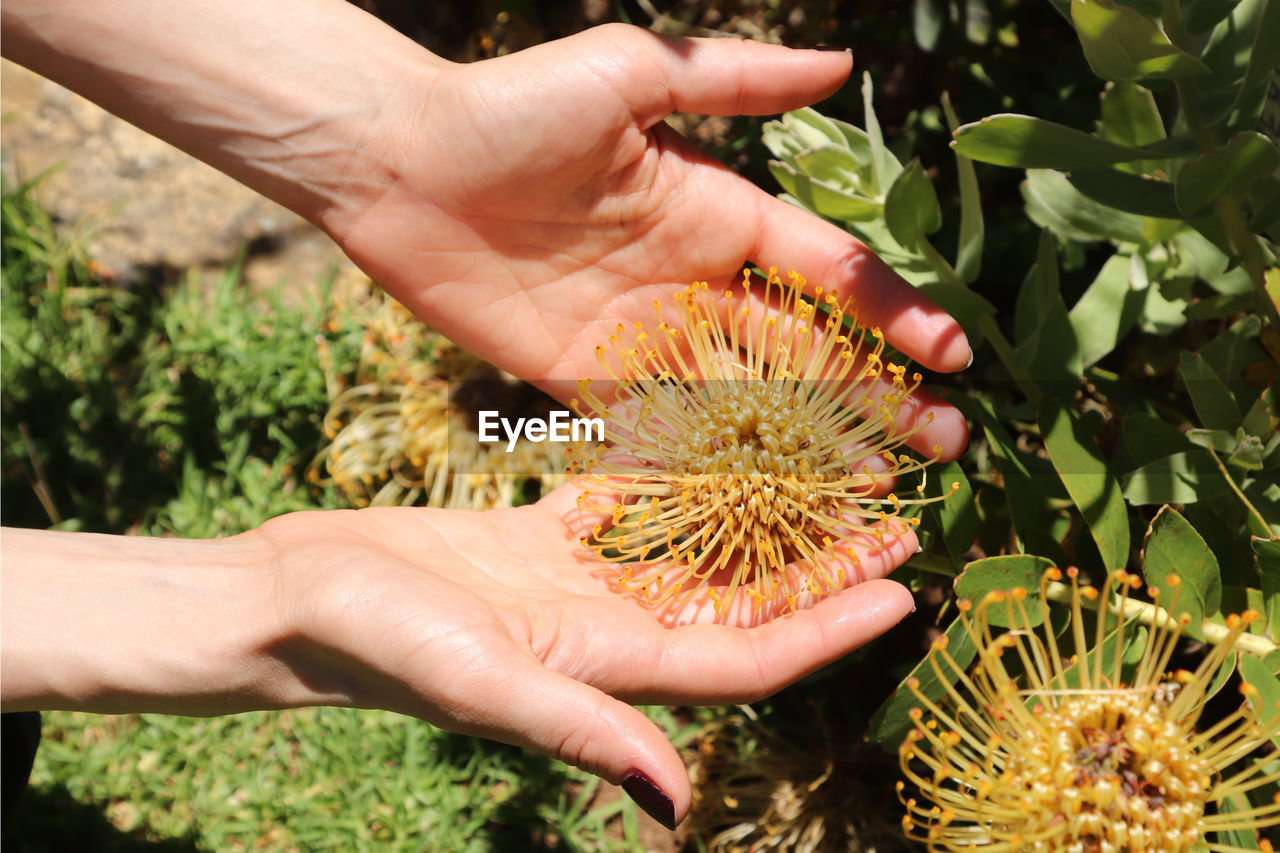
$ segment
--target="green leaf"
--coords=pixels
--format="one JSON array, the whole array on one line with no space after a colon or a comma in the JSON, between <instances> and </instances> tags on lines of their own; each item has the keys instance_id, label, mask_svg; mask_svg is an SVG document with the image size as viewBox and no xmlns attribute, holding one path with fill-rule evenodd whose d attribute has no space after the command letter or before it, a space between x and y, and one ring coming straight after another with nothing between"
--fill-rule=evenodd
<instances>
[{"instance_id":1,"label":"green leaf","mask_svg":"<svg viewBox=\"0 0 1280 853\"><path fill-rule=\"evenodd\" d=\"M1035 480L1015 450L1013 440L995 415L990 403L984 399L976 399L974 408L982 425L997 469L1001 475L1015 535L1025 551L1032 551L1056 560L1062 557L1061 549L1050 533L1041 511L1042 497L1045 491L1043 483Z\"/></svg>"},{"instance_id":2,"label":"green leaf","mask_svg":"<svg viewBox=\"0 0 1280 853\"><path fill-rule=\"evenodd\" d=\"M1259 577L1264 604L1264 610L1270 635L1273 640L1280 641L1280 539L1272 538L1266 539L1252 535L1251 544L1255 566Z\"/></svg>"},{"instance_id":3,"label":"green leaf","mask_svg":"<svg viewBox=\"0 0 1280 853\"><path fill-rule=\"evenodd\" d=\"M1211 28L1228 15L1237 4L1239 0L1188 0L1184 5L1184 24L1189 32L1200 34L1207 33Z\"/></svg>"},{"instance_id":4,"label":"green leaf","mask_svg":"<svg viewBox=\"0 0 1280 853\"><path fill-rule=\"evenodd\" d=\"M1208 73L1210 69L1198 59L1174 46L1156 22L1125 6L1121 6L1106 0L1072 0L1071 7L1072 20L1091 68L1100 78L1116 81L1185 76Z\"/></svg>"},{"instance_id":5,"label":"green leaf","mask_svg":"<svg viewBox=\"0 0 1280 853\"><path fill-rule=\"evenodd\" d=\"M936 701L944 695L946 690L945 683L939 679L927 656L911 672L872 716L866 734L867 739L879 743L890 751L894 752L913 727L909 714L910 710L919 706L919 701L907 686L907 682L913 678L919 680L918 689L928 698ZM966 669L976 656L976 650L968 633L959 619L954 619L944 635L947 651L960 669Z\"/></svg>"},{"instance_id":6,"label":"green leaf","mask_svg":"<svg viewBox=\"0 0 1280 853\"><path fill-rule=\"evenodd\" d=\"M1262 321L1255 313L1240 318L1226 331L1200 348L1199 353L1211 369L1227 386L1238 399L1247 399L1257 392L1254 386L1242 378L1246 368L1260 359L1267 358L1267 352L1259 345L1259 334L1262 328Z\"/></svg>"},{"instance_id":7,"label":"green leaf","mask_svg":"<svg viewBox=\"0 0 1280 853\"><path fill-rule=\"evenodd\" d=\"M1145 332L1155 335L1168 335L1187 324L1186 312L1189 302L1186 296L1174 294L1166 295L1162 286L1147 286L1144 291L1146 298L1139 319L1139 326Z\"/></svg>"},{"instance_id":8,"label":"green leaf","mask_svg":"<svg viewBox=\"0 0 1280 853\"><path fill-rule=\"evenodd\" d=\"M1204 62L1212 70L1211 77L1198 82L1202 89L1247 90L1265 81L1278 62L1276 48L1280 46L1275 29L1280 26L1280 18L1276 17L1276 3L1271 0L1239 0L1228 15L1215 26L1201 55ZM1258 48L1264 49L1262 54L1255 53Z\"/></svg>"},{"instance_id":9,"label":"green leaf","mask_svg":"<svg viewBox=\"0 0 1280 853\"><path fill-rule=\"evenodd\" d=\"M1066 174L1057 171L1033 169L1027 171L1027 178L1021 187L1028 216L1037 224L1067 239L1087 241L1103 239L1136 244L1145 243L1143 217L1122 212L1088 197L1075 188Z\"/></svg>"},{"instance_id":10,"label":"green leaf","mask_svg":"<svg viewBox=\"0 0 1280 853\"><path fill-rule=\"evenodd\" d=\"M1269 175L1280 166L1280 152L1267 137L1255 131L1247 131L1232 137L1225 146L1206 152L1182 168L1175 177L1174 184L1176 202L1179 209L1185 216L1195 216L1207 209L1215 200L1227 194L1245 190L1253 183Z\"/></svg>"},{"instance_id":11,"label":"green leaf","mask_svg":"<svg viewBox=\"0 0 1280 853\"><path fill-rule=\"evenodd\" d=\"M1119 341L1134 325L1144 302L1144 296L1129 285L1129 257L1117 254L1109 258L1088 288L1069 312L1068 317L1074 330L1082 367L1088 367L1113 351Z\"/></svg>"},{"instance_id":12,"label":"green leaf","mask_svg":"<svg viewBox=\"0 0 1280 853\"><path fill-rule=\"evenodd\" d=\"M934 50L947 20L949 5L948 0L914 0L912 21L915 40L918 46L927 53Z\"/></svg>"},{"instance_id":13,"label":"green leaf","mask_svg":"<svg viewBox=\"0 0 1280 853\"><path fill-rule=\"evenodd\" d=\"M884 143L882 132L873 105L873 92L870 74L864 72L861 90L863 96L865 121L870 150L875 186L878 192L890 186L902 169L900 163Z\"/></svg>"},{"instance_id":14,"label":"green leaf","mask_svg":"<svg viewBox=\"0 0 1280 853\"><path fill-rule=\"evenodd\" d=\"M1201 625L1205 618L1218 612L1222 597L1221 572L1218 561L1195 528L1180 513L1168 506L1163 506L1152 522L1145 537L1142 555L1143 574L1147 584L1161 590L1160 605L1176 618L1185 612L1192 617L1185 633L1198 639L1204 639ZM1176 588L1167 581L1171 575L1177 575L1181 582Z\"/></svg>"},{"instance_id":15,"label":"green leaf","mask_svg":"<svg viewBox=\"0 0 1280 853\"><path fill-rule=\"evenodd\" d=\"M918 289L954 318L960 324L969 340L976 340L982 337L978 324L981 317L995 315L996 309L989 301L979 294L966 288L935 281L919 285Z\"/></svg>"},{"instance_id":16,"label":"green leaf","mask_svg":"<svg viewBox=\"0 0 1280 853\"><path fill-rule=\"evenodd\" d=\"M1241 424L1243 419L1238 406L1228 387L1199 353L1184 353L1180 357L1179 374L1184 383L1202 425L1210 430L1223 430L1232 434Z\"/></svg>"},{"instance_id":17,"label":"green leaf","mask_svg":"<svg viewBox=\"0 0 1280 853\"><path fill-rule=\"evenodd\" d=\"M1273 671L1261 658L1251 654L1241 654L1238 667L1242 679L1258 691L1257 698L1250 698L1250 703L1262 720L1271 720L1280 708L1280 682ZM1280 732L1270 738L1275 745L1280 746Z\"/></svg>"},{"instance_id":18,"label":"green leaf","mask_svg":"<svg viewBox=\"0 0 1280 853\"><path fill-rule=\"evenodd\" d=\"M1113 168L1099 167L1074 170L1068 176L1069 183L1085 197L1121 212L1162 219L1177 219L1182 216L1176 204L1174 185L1170 182L1136 175Z\"/></svg>"},{"instance_id":19,"label":"green leaf","mask_svg":"<svg viewBox=\"0 0 1280 853\"><path fill-rule=\"evenodd\" d=\"M1198 276L1219 293L1234 295L1253 295L1254 291L1247 271L1238 265L1231 269L1231 258L1201 233L1192 229L1183 229L1172 241L1179 257L1189 262L1189 272Z\"/></svg>"},{"instance_id":20,"label":"green leaf","mask_svg":"<svg viewBox=\"0 0 1280 853\"><path fill-rule=\"evenodd\" d=\"M1260 118L1255 112L1265 113L1268 87L1274 71L1280 63L1280 3L1275 0L1267 0L1257 20L1254 39L1245 56L1248 66L1243 80L1236 88L1236 96L1227 115L1227 127L1232 130L1242 130L1260 126ZM1236 13L1249 11L1240 8L1248 4L1241 3L1236 9ZM1238 30L1239 35L1247 36L1248 29ZM1241 56L1237 50L1236 57Z\"/></svg>"},{"instance_id":21,"label":"green leaf","mask_svg":"<svg viewBox=\"0 0 1280 853\"><path fill-rule=\"evenodd\" d=\"M792 156L797 153L827 144L843 144L844 136L835 123L812 108L807 107L784 114L780 121L765 123L763 138L774 154L779 157Z\"/></svg>"},{"instance_id":22,"label":"green leaf","mask_svg":"<svg viewBox=\"0 0 1280 853\"><path fill-rule=\"evenodd\" d=\"M1212 320L1218 320L1238 315L1245 311L1251 310L1256 307L1256 302L1251 296L1218 294L1213 296L1204 298L1188 306L1186 310L1187 319Z\"/></svg>"},{"instance_id":23,"label":"green leaf","mask_svg":"<svg viewBox=\"0 0 1280 853\"><path fill-rule=\"evenodd\" d=\"M1228 656L1213 677L1205 692L1206 699L1211 698L1219 693L1234 673L1237 665L1238 654Z\"/></svg>"},{"instance_id":24,"label":"green leaf","mask_svg":"<svg viewBox=\"0 0 1280 853\"><path fill-rule=\"evenodd\" d=\"M1028 273L1019 292L1015 313L1015 327L1018 343L1014 355L1029 365L1028 372L1033 380L1074 384L1082 374L1077 342L1061 295L1056 242L1049 233L1041 231L1036 262Z\"/></svg>"},{"instance_id":25,"label":"green leaf","mask_svg":"<svg viewBox=\"0 0 1280 853\"><path fill-rule=\"evenodd\" d=\"M829 144L798 153L792 158L792 162L798 171L811 177L854 194L865 196L866 192L860 172L861 166L851 150L845 147Z\"/></svg>"},{"instance_id":26,"label":"green leaf","mask_svg":"<svg viewBox=\"0 0 1280 853\"><path fill-rule=\"evenodd\" d=\"M1156 416L1144 414L1133 414L1122 417L1122 436L1125 447L1130 457L1137 466L1141 466L1176 453L1184 452L1190 449L1189 442L1185 434L1175 426Z\"/></svg>"},{"instance_id":27,"label":"green leaf","mask_svg":"<svg viewBox=\"0 0 1280 853\"><path fill-rule=\"evenodd\" d=\"M1263 469L1266 449L1261 439L1256 436L1246 434L1243 428L1237 429L1236 446L1225 461L1229 465L1250 471L1259 471Z\"/></svg>"},{"instance_id":28,"label":"green leaf","mask_svg":"<svg viewBox=\"0 0 1280 853\"><path fill-rule=\"evenodd\" d=\"M931 181L925 173L918 159L913 159L904 171L900 173L891 186L884 201L884 217L886 225L894 239L907 248L916 248L923 236L937 231L941 226L941 211L937 196Z\"/></svg>"},{"instance_id":29,"label":"green leaf","mask_svg":"<svg viewBox=\"0 0 1280 853\"><path fill-rule=\"evenodd\" d=\"M1101 134L1106 140L1126 146L1141 146L1155 143L1166 138L1165 128L1153 96L1149 90L1133 82L1112 82L1107 84L1101 100ZM1144 160L1119 165L1118 169L1140 175L1153 173L1162 167L1163 160Z\"/></svg>"},{"instance_id":30,"label":"green leaf","mask_svg":"<svg viewBox=\"0 0 1280 853\"><path fill-rule=\"evenodd\" d=\"M1223 453L1232 453L1237 447L1238 443L1234 435L1223 429L1189 429L1186 433L1187 439L1195 445Z\"/></svg>"},{"instance_id":31,"label":"green leaf","mask_svg":"<svg viewBox=\"0 0 1280 853\"><path fill-rule=\"evenodd\" d=\"M1259 182L1252 190L1250 204L1253 209L1249 225L1250 229L1256 233L1265 233L1271 231L1280 221L1280 181L1271 176Z\"/></svg>"},{"instance_id":32,"label":"green leaf","mask_svg":"<svg viewBox=\"0 0 1280 853\"><path fill-rule=\"evenodd\" d=\"M879 203L812 178L779 161L771 161L769 165L770 171L786 191L809 209L823 216L842 221L865 221L880 218L883 209Z\"/></svg>"},{"instance_id":33,"label":"green leaf","mask_svg":"<svg viewBox=\"0 0 1280 853\"><path fill-rule=\"evenodd\" d=\"M1122 568L1128 563L1129 533L1127 509L1116 478L1110 470L1093 437L1056 398L1048 398L1040 408L1039 423L1047 451L1069 494L1085 520L1097 545L1105 567L1110 571Z\"/></svg>"},{"instance_id":34,"label":"green leaf","mask_svg":"<svg viewBox=\"0 0 1280 853\"><path fill-rule=\"evenodd\" d=\"M1029 619L1019 624L1040 625L1043 619L1038 605L1039 593L1039 582L1042 574L1054 565L1053 561L1032 554L1015 554L984 558L968 563L961 574L957 576L953 584L957 596L962 599L968 599L976 605L988 592L1009 590L1019 587L1026 589L1028 593L1025 605ZM988 612L990 622L1001 627L1012 627L1002 608L993 607Z\"/></svg>"},{"instance_id":35,"label":"green leaf","mask_svg":"<svg viewBox=\"0 0 1280 853\"><path fill-rule=\"evenodd\" d=\"M1123 493L1126 500L1137 505L1166 504L1187 504L1210 499L1226 493L1229 488L1217 466L1206 451L1198 449L1174 454L1149 462L1122 478Z\"/></svg>"},{"instance_id":36,"label":"green leaf","mask_svg":"<svg viewBox=\"0 0 1280 853\"><path fill-rule=\"evenodd\" d=\"M946 497L945 499L928 505L928 510L936 521L946 548L956 566L961 566L977 532L978 518L974 495L968 479L957 461L934 465L930 470L931 475L926 484L925 497Z\"/></svg>"},{"instance_id":37,"label":"green leaf","mask_svg":"<svg viewBox=\"0 0 1280 853\"><path fill-rule=\"evenodd\" d=\"M1273 385L1261 394L1244 417L1242 425L1245 432L1260 439L1265 439L1280 426L1280 389Z\"/></svg>"},{"instance_id":38,"label":"green leaf","mask_svg":"<svg viewBox=\"0 0 1280 853\"><path fill-rule=\"evenodd\" d=\"M956 150L957 176L960 199L960 223L955 270L963 282L970 283L976 280L979 275L984 238L984 220L980 195L973 161ZM959 121L952 107L948 93L944 92L941 101L950 131L954 133L959 128Z\"/></svg>"},{"instance_id":39,"label":"green leaf","mask_svg":"<svg viewBox=\"0 0 1280 853\"><path fill-rule=\"evenodd\" d=\"M1005 166L1027 168L1068 169L1100 166L1145 159L1157 155L1147 147L1137 147L1118 144L1066 126L1030 116L1014 114L997 114L959 127L954 133L954 147L960 153L974 160Z\"/></svg>"}]
</instances>

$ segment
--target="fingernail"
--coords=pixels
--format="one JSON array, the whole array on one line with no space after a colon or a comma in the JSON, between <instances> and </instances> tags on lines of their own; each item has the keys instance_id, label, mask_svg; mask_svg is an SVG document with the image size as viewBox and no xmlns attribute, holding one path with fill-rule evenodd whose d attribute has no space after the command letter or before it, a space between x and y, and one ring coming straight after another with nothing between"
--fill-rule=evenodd
<instances>
[{"instance_id":1,"label":"fingernail","mask_svg":"<svg viewBox=\"0 0 1280 853\"><path fill-rule=\"evenodd\" d=\"M972 349L971 350L968 359L966 363L962 369L967 369L973 364L974 358L974 353Z\"/></svg>"},{"instance_id":2,"label":"fingernail","mask_svg":"<svg viewBox=\"0 0 1280 853\"><path fill-rule=\"evenodd\" d=\"M813 50L829 52L837 52L851 53L852 51L851 47L832 45L820 45L810 48Z\"/></svg>"},{"instance_id":3,"label":"fingernail","mask_svg":"<svg viewBox=\"0 0 1280 853\"><path fill-rule=\"evenodd\" d=\"M624 775L621 786L626 793L648 814L669 830L674 830L676 826L674 802L644 774L633 770Z\"/></svg>"},{"instance_id":4,"label":"fingernail","mask_svg":"<svg viewBox=\"0 0 1280 853\"><path fill-rule=\"evenodd\" d=\"M918 544L914 552L914 554L918 554L922 553L924 549L922 545Z\"/></svg>"}]
</instances>

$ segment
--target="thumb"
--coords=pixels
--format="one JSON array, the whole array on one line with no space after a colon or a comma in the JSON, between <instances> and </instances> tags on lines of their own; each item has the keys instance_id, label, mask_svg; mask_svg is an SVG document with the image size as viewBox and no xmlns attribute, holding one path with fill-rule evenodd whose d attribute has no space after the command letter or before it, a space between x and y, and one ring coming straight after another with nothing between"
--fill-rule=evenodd
<instances>
[{"instance_id":1,"label":"thumb","mask_svg":"<svg viewBox=\"0 0 1280 853\"><path fill-rule=\"evenodd\" d=\"M620 89L641 127L652 127L674 111L710 115L770 115L802 107L832 95L844 84L852 69L851 51L800 50L753 41L727 38L689 38L661 36L637 27L610 25L589 32L598 37L618 40L613 55L628 57L633 61L617 64L616 70L626 76Z\"/></svg>"},{"instance_id":2,"label":"thumb","mask_svg":"<svg viewBox=\"0 0 1280 853\"><path fill-rule=\"evenodd\" d=\"M535 750L595 774L612 783L620 785L652 818L672 830L691 808L691 786L682 759L658 726L635 708L591 686L546 668L536 659L526 658L504 667L497 690L472 693L490 696L484 706L483 719L476 719L470 732Z\"/></svg>"}]
</instances>

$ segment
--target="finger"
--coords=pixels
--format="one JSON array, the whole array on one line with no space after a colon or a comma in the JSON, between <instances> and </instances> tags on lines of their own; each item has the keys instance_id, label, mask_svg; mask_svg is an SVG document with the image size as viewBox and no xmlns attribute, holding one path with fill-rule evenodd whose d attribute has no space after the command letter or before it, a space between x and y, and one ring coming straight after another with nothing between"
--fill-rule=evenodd
<instances>
[{"instance_id":1,"label":"finger","mask_svg":"<svg viewBox=\"0 0 1280 853\"><path fill-rule=\"evenodd\" d=\"M963 454L969 443L968 428L962 414L932 391L921 387L917 387L890 409L889 425L881 424L886 436L902 442L926 458L937 457L939 461L951 461ZM875 411L877 404L897 397L889 381L880 379L854 389L845 397L845 405L853 408L861 406L869 412ZM864 405L862 401L868 399L872 402Z\"/></svg>"},{"instance_id":2,"label":"finger","mask_svg":"<svg viewBox=\"0 0 1280 853\"><path fill-rule=\"evenodd\" d=\"M798 50L749 40L718 38L687 38L663 36L635 27L600 27L600 36L617 40L616 54L633 60L616 65L625 85L620 88L639 124L646 129L660 122L672 112L727 116L776 114L814 103L836 93L852 71L851 51Z\"/></svg>"},{"instance_id":3,"label":"finger","mask_svg":"<svg viewBox=\"0 0 1280 853\"><path fill-rule=\"evenodd\" d=\"M637 703L719 703L755 701L836 660L889 629L915 608L911 593L898 582L873 578L826 597L806 609L798 610L750 629L722 624L691 624L665 631L656 642L661 645L651 654L660 664L648 667L634 666L629 669L630 687L612 692ZM870 575L872 560L864 558L862 567ZM644 660L640 649L631 649L637 660ZM896 565L902 561L894 557L885 557Z\"/></svg>"},{"instance_id":4,"label":"finger","mask_svg":"<svg viewBox=\"0 0 1280 853\"><path fill-rule=\"evenodd\" d=\"M579 681L546 668L539 660L511 655L508 665L491 671L467 686L468 695L485 697L469 724L460 727L464 733L479 735L541 752L597 775L614 784L621 784L649 814L672 830L688 811L692 800L689 780L682 759L659 728L637 709Z\"/></svg>"},{"instance_id":5,"label":"finger","mask_svg":"<svg viewBox=\"0 0 1280 853\"><path fill-rule=\"evenodd\" d=\"M953 318L889 268L877 255L843 230L781 200L761 193L759 197L761 226L751 257L761 266L796 271L805 276L811 286L819 286L856 299L860 325L881 327L890 344L929 369L948 372L964 369L972 360L972 351L963 330Z\"/></svg>"}]
</instances>

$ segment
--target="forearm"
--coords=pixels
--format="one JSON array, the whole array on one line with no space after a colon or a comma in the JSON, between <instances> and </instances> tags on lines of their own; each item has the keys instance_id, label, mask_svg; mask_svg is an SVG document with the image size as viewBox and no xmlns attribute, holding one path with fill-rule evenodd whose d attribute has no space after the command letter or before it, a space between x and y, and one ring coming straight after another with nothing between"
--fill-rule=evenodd
<instances>
[{"instance_id":1,"label":"forearm","mask_svg":"<svg viewBox=\"0 0 1280 853\"><path fill-rule=\"evenodd\" d=\"M187 0L129 0L110 4L100 0L7 0L0 9L5 56L81 94L145 130L190 153L319 224L328 217L358 208L377 196L388 177L382 167L375 129L406 117L395 113L416 109L404 90L426 91L421 85L443 61L343 0L284 0L265 4L249 0L210 3Z\"/></svg>"},{"instance_id":2,"label":"forearm","mask_svg":"<svg viewBox=\"0 0 1280 853\"><path fill-rule=\"evenodd\" d=\"M278 604L276 575L270 550L253 536L205 541L5 529L0 544L0 566L5 584L0 606L0 668L4 710L73 709L112 713L146 711L206 715L269 707L342 701L342 697L311 695L279 657L278 651L288 645L291 633Z\"/></svg>"}]
</instances>

